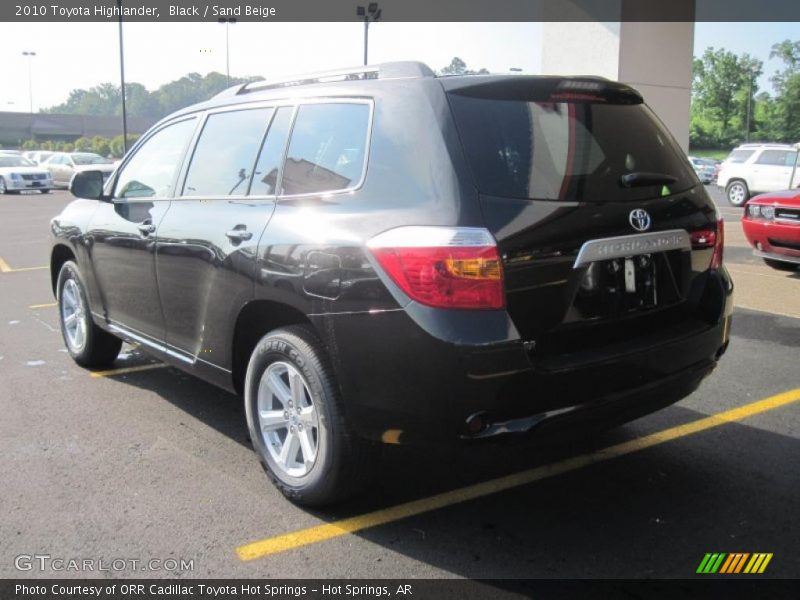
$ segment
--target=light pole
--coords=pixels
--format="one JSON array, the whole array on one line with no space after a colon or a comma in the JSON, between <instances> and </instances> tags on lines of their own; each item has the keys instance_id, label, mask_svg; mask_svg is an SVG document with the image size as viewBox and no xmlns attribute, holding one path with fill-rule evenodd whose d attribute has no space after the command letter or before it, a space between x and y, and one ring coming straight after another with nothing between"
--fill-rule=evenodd
<instances>
[{"instance_id":1,"label":"light pole","mask_svg":"<svg viewBox=\"0 0 800 600\"><path fill-rule=\"evenodd\" d=\"M378 8L378 2L371 2L366 8L362 6L357 6L357 16L363 17L364 21L364 65L368 65L368 35L370 22L378 21L381 18L382 10Z\"/></svg>"},{"instance_id":2,"label":"light pole","mask_svg":"<svg viewBox=\"0 0 800 600\"><path fill-rule=\"evenodd\" d=\"M29 109L30 113L33 113L32 84L32 59L36 56L36 52L32 51L23 51L22 55L28 58L29 90Z\"/></svg>"},{"instance_id":3,"label":"light pole","mask_svg":"<svg viewBox=\"0 0 800 600\"><path fill-rule=\"evenodd\" d=\"M751 104L753 89L753 80L755 76L755 71L752 67L748 69L749 80L748 83L747 113L746 120L746 130L745 134L746 142L749 142L750 132L751 110Z\"/></svg>"},{"instance_id":4,"label":"light pole","mask_svg":"<svg viewBox=\"0 0 800 600\"><path fill-rule=\"evenodd\" d=\"M226 72L227 86L230 87L230 72L229 49L229 25L237 22L236 18L219 18L218 21L221 24L225 24L226 53Z\"/></svg>"},{"instance_id":5,"label":"light pole","mask_svg":"<svg viewBox=\"0 0 800 600\"><path fill-rule=\"evenodd\" d=\"M124 65L123 27L122 8L122 0L117 0L117 4L119 8L119 50L120 68L121 90L122 113L123 135L123 155L127 153L127 121L126 98L125 84Z\"/></svg>"}]
</instances>

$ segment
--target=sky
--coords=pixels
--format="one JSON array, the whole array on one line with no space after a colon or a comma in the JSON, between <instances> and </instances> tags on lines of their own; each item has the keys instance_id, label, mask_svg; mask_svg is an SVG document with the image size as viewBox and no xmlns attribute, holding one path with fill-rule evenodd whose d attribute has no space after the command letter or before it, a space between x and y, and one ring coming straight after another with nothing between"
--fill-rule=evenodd
<instances>
[{"instance_id":1,"label":"sky","mask_svg":"<svg viewBox=\"0 0 800 600\"><path fill-rule=\"evenodd\" d=\"M225 31L228 26L232 76L259 75L268 78L362 64L363 56L363 23L237 23L229 26L212 23L125 23L124 28L126 81L141 83L152 90L189 72L225 72ZM118 24L112 23L0 23L0 62L3 72L3 83L0 87L0 111L28 111L30 103L28 69L32 72L33 110L62 103L73 88L88 88L104 82L119 83ZM453 56L459 56L471 67L503 73L514 67L535 75L541 65L541 23L403 23L377 22L370 26L370 63L397 60L421 60L436 70L448 64ZM778 60L768 61L771 44L785 39L800 40L800 23L698 23L695 28L694 55L700 55L706 47L726 48L737 53L746 52L765 62L765 73L759 87L770 90L769 78L779 66ZM37 52L32 59L22 55L23 50Z\"/></svg>"}]
</instances>

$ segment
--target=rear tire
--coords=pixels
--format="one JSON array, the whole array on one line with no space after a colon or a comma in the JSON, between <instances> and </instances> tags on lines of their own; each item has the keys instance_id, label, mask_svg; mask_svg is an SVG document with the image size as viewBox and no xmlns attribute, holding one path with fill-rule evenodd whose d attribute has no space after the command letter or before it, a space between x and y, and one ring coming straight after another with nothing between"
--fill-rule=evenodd
<instances>
[{"instance_id":1,"label":"rear tire","mask_svg":"<svg viewBox=\"0 0 800 600\"><path fill-rule=\"evenodd\" d=\"M738 207L742 207L750 197L750 193L747 184L741 180L735 180L730 182L729 182L726 188L726 196L731 205Z\"/></svg>"},{"instance_id":2,"label":"rear tire","mask_svg":"<svg viewBox=\"0 0 800 600\"><path fill-rule=\"evenodd\" d=\"M87 368L105 367L114 362L121 348L122 340L110 334L93 323L84 286L76 262L66 261L60 270L57 285L57 293L60 325L67 351L76 363Z\"/></svg>"},{"instance_id":3,"label":"rear tire","mask_svg":"<svg viewBox=\"0 0 800 600\"><path fill-rule=\"evenodd\" d=\"M798 265L794 263L770 259L763 259L765 263L772 268L777 270L784 271L793 271L797 269Z\"/></svg>"},{"instance_id":4,"label":"rear tire","mask_svg":"<svg viewBox=\"0 0 800 600\"><path fill-rule=\"evenodd\" d=\"M245 378L244 397L248 426L253 446L269 479L291 502L310 507L320 507L340 501L358 492L370 482L375 462L371 445L353 432L346 415L333 372L322 344L309 326L295 325L272 331L261 339L252 353Z\"/></svg>"}]
</instances>

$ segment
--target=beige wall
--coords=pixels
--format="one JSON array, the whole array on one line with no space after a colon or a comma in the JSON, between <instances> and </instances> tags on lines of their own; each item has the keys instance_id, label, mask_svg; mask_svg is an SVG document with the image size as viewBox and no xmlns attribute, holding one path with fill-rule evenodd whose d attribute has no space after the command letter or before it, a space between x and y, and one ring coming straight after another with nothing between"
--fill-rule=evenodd
<instances>
[{"instance_id":1,"label":"beige wall","mask_svg":"<svg viewBox=\"0 0 800 600\"><path fill-rule=\"evenodd\" d=\"M694 22L629 22L618 23L582 22L569 23L563 22L544 23L543 27L542 74L597 75L623 82L635 87L667 126L683 149L688 152Z\"/></svg>"}]
</instances>

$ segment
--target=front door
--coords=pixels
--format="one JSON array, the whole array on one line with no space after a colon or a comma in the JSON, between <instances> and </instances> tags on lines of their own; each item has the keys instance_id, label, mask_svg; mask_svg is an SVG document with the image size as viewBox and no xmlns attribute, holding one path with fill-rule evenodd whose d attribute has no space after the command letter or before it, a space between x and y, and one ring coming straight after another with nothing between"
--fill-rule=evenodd
<instances>
[{"instance_id":1,"label":"front door","mask_svg":"<svg viewBox=\"0 0 800 600\"><path fill-rule=\"evenodd\" d=\"M87 231L93 267L106 317L112 324L149 340L164 341L164 320L158 293L155 270L155 251L158 228L169 207L175 181L187 147L196 126L196 117L164 126L148 137L121 168L115 183L111 201L102 203L93 216Z\"/></svg>"}]
</instances>

